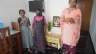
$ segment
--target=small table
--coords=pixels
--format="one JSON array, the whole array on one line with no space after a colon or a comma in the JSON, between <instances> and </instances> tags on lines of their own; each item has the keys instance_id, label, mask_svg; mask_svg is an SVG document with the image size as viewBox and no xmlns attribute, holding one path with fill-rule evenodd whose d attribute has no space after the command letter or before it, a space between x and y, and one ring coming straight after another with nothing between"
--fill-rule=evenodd
<instances>
[{"instance_id":1,"label":"small table","mask_svg":"<svg viewBox=\"0 0 96 54\"><path fill-rule=\"evenodd\" d=\"M60 47L60 35L56 34L46 34L47 45L53 47L54 47L59 49Z\"/></svg>"}]
</instances>

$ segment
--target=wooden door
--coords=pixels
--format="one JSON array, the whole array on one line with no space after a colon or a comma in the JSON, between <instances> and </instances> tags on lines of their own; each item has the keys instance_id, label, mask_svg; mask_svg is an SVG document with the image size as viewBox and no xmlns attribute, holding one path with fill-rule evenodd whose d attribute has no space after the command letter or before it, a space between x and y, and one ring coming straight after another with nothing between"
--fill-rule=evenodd
<instances>
[{"instance_id":1,"label":"wooden door","mask_svg":"<svg viewBox=\"0 0 96 54\"><path fill-rule=\"evenodd\" d=\"M82 13L82 21L81 30L89 31L90 21L92 8L93 4L93 0L77 0L77 7L81 9Z\"/></svg>"}]
</instances>

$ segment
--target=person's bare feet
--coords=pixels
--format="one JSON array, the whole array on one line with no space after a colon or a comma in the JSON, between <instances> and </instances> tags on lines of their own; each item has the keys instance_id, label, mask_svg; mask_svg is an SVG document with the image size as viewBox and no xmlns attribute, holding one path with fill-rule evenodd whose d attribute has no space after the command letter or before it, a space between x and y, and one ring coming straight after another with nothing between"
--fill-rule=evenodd
<instances>
[{"instance_id":1,"label":"person's bare feet","mask_svg":"<svg viewBox=\"0 0 96 54\"><path fill-rule=\"evenodd\" d=\"M33 52L29 49L28 48L28 52L32 53Z\"/></svg>"},{"instance_id":2,"label":"person's bare feet","mask_svg":"<svg viewBox=\"0 0 96 54\"><path fill-rule=\"evenodd\" d=\"M35 53L38 53L36 50Z\"/></svg>"},{"instance_id":3,"label":"person's bare feet","mask_svg":"<svg viewBox=\"0 0 96 54\"><path fill-rule=\"evenodd\" d=\"M70 52L66 51L65 54L68 54Z\"/></svg>"}]
</instances>

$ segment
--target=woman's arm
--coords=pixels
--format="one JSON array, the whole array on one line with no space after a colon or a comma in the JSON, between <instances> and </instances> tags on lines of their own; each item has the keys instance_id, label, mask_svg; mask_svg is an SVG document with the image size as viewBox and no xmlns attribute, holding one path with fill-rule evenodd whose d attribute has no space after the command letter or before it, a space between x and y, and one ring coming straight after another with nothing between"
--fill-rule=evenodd
<instances>
[{"instance_id":1,"label":"woman's arm","mask_svg":"<svg viewBox=\"0 0 96 54\"><path fill-rule=\"evenodd\" d=\"M80 33L81 25L82 18L81 14L81 10L78 10L77 19L76 25L76 29L77 33L75 37L76 38L76 42L77 44L80 37Z\"/></svg>"},{"instance_id":2,"label":"woman's arm","mask_svg":"<svg viewBox=\"0 0 96 54\"><path fill-rule=\"evenodd\" d=\"M46 36L46 31L47 25L46 23L44 26L44 32Z\"/></svg>"},{"instance_id":3,"label":"woman's arm","mask_svg":"<svg viewBox=\"0 0 96 54\"><path fill-rule=\"evenodd\" d=\"M22 23L24 23L25 20L20 18L18 18L18 22L20 26Z\"/></svg>"},{"instance_id":4,"label":"woman's arm","mask_svg":"<svg viewBox=\"0 0 96 54\"><path fill-rule=\"evenodd\" d=\"M47 26L45 16L44 19L44 25L45 23L44 28L44 33L46 36L46 32Z\"/></svg>"},{"instance_id":5,"label":"woman's arm","mask_svg":"<svg viewBox=\"0 0 96 54\"><path fill-rule=\"evenodd\" d=\"M29 17L28 19L28 25L30 26L31 25L30 22Z\"/></svg>"},{"instance_id":6,"label":"woman's arm","mask_svg":"<svg viewBox=\"0 0 96 54\"><path fill-rule=\"evenodd\" d=\"M34 18L32 21L32 31L34 37Z\"/></svg>"},{"instance_id":7,"label":"woman's arm","mask_svg":"<svg viewBox=\"0 0 96 54\"><path fill-rule=\"evenodd\" d=\"M72 46L76 45L78 42L80 37L80 33L81 23L82 16L81 15L81 11L79 10L78 9L77 14L75 21L75 26L73 34L74 35L72 39Z\"/></svg>"},{"instance_id":8,"label":"woman's arm","mask_svg":"<svg viewBox=\"0 0 96 54\"><path fill-rule=\"evenodd\" d=\"M17 20L19 24L20 27L20 25L21 19L19 17L18 20Z\"/></svg>"},{"instance_id":9,"label":"woman's arm","mask_svg":"<svg viewBox=\"0 0 96 54\"><path fill-rule=\"evenodd\" d=\"M65 11L64 9L60 18L60 25L61 31L61 35L60 44L62 49L63 45L63 41L62 39L63 29L63 25L65 24L62 24L66 22L65 18L65 14L66 8Z\"/></svg>"},{"instance_id":10,"label":"woman's arm","mask_svg":"<svg viewBox=\"0 0 96 54\"><path fill-rule=\"evenodd\" d=\"M26 21L23 19L21 19L20 25Z\"/></svg>"},{"instance_id":11,"label":"woman's arm","mask_svg":"<svg viewBox=\"0 0 96 54\"><path fill-rule=\"evenodd\" d=\"M34 36L34 24L32 24L32 32Z\"/></svg>"}]
</instances>

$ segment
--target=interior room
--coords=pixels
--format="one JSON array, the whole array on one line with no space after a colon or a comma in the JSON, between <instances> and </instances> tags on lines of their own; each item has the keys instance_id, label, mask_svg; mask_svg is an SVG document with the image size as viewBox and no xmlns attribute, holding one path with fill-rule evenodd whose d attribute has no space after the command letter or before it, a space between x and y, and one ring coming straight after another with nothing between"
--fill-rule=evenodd
<instances>
[{"instance_id":1,"label":"interior room","mask_svg":"<svg viewBox=\"0 0 96 54\"><path fill-rule=\"evenodd\" d=\"M62 35L61 21L60 21L62 16L62 12L64 12L64 8L65 9L70 7L70 3L69 0L0 0L0 54L66 54L62 52L67 50L64 49L66 48L62 49L61 44L62 36L63 34ZM96 54L96 36L96 17L96 0L75 0L76 2L76 7L81 10L81 19L82 17L81 23L80 36L78 42L75 47L76 47L76 54ZM37 16L37 12L40 11L43 17L44 21L44 23L43 20L42 21L40 26L39 23L38 24L36 20L35 22L35 17ZM46 38L46 41L44 42L45 46L46 44L44 53L38 51L38 50L40 46L39 44L35 45L36 41L41 43L40 44L42 45L42 43ZM37 41L37 38L35 41L35 35L37 35L37 33L35 32L38 32L38 36L40 35L42 36L41 32L45 33L44 34L45 39L42 41ZM23 22L27 22L29 27L25 29L20 25L23 25L21 17L23 12L25 19L23 20L28 20ZM27 32L29 36L29 34L30 32L31 37L30 36L29 39L26 39L27 37L22 37L23 36L27 36ZM41 26L44 25L43 30L45 31L41 31L42 29L39 32L38 28L43 27ZM32 48L26 48L27 46L26 45L28 45ZM66 38L67 40L69 39L70 41L70 38ZM37 49L38 52L34 51ZM67 33L69 34L70 32L68 31ZM33 41L32 42L29 44L30 41ZM36 25L34 24L37 23L38 25ZM33 39L31 40L31 38L32 36ZM35 46L38 46L36 49ZM24 49L24 46L26 46L26 47ZM26 31L25 32L25 33L22 32ZM32 43L32 45L31 47L31 43ZM40 47L43 48L43 47L44 46ZM70 51L69 53L71 54ZM36 29L37 31L35 31ZM41 38L40 36L39 38ZM25 45L23 44L27 44ZM37 28L34 28L35 27ZM29 30L26 30L27 29ZM43 22L43 24L42 23Z\"/></svg>"}]
</instances>

